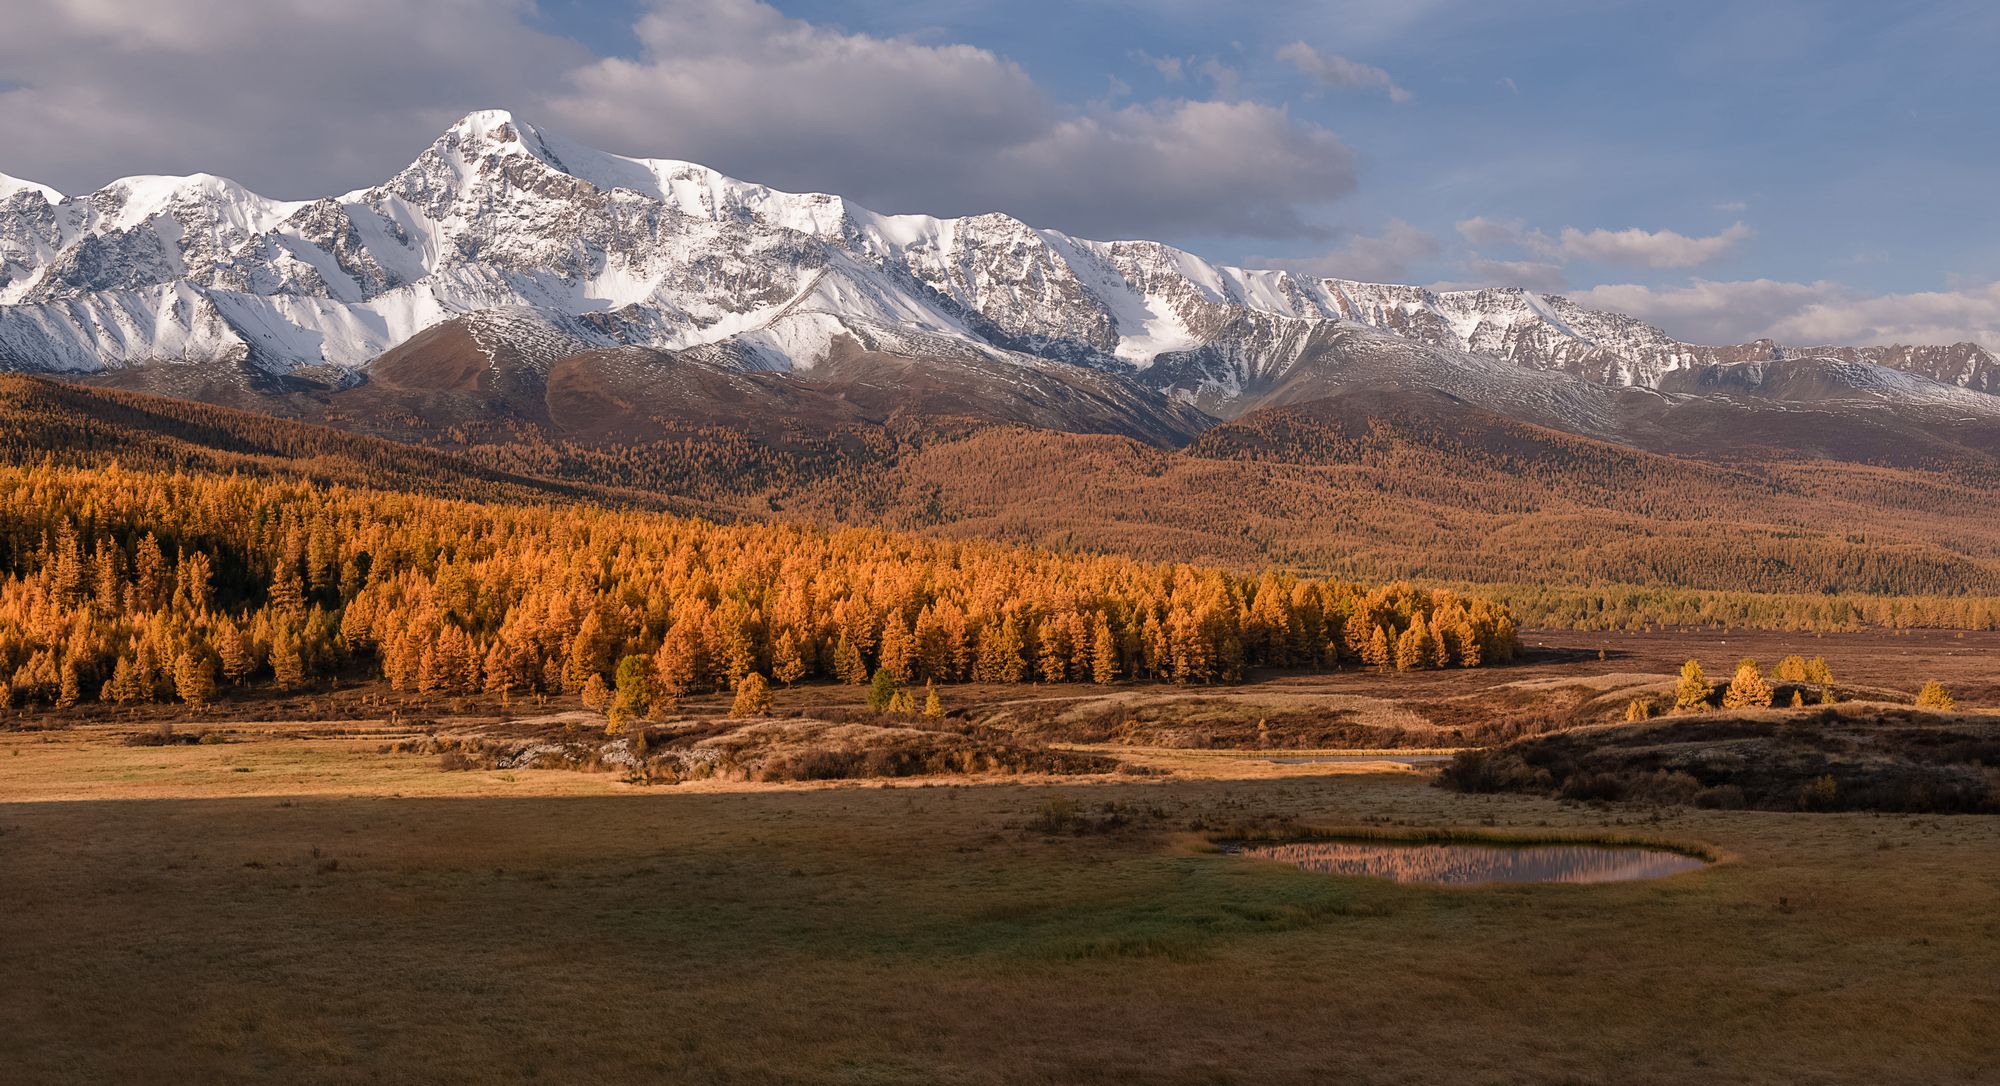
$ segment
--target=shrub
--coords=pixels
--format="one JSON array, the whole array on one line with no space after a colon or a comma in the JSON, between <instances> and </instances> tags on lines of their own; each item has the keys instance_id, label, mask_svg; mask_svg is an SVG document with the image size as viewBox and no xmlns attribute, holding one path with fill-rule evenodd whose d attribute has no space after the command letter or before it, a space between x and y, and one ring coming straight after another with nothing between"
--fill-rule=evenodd
<instances>
[{"instance_id":1,"label":"shrub","mask_svg":"<svg viewBox=\"0 0 2000 1086\"><path fill-rule=\"evenodd\" d=\"M1075 800L1064 797L1058 797L1044 801L1027 823L1027 829L1051 835L1071 831L1077 828L1083 820L1081 805Z\"/></svg>"},{"instance_id":2,"label":"shrub","mask_svg":"<svg viewBox=\"0 0 2000 1086\"><path fill-rule=\"evenodd\" d=\"M1658 705L1651 697L1643 697L1632 700L1628 705L1625 716L1626 722L1640 722L1651 719L1658 714Z\"/></svg>"},{"instance_id":3,"label":"shrub","mask_svg":"<svg viewBox=\"0 0 2000 1086\"><path fill-rule=\"evenodd\" d=\"M1797 805L1804 810L1824 811L1834 809L1838 791L1837 782L1831 774L1821 776L1801 788Z\"/></svg>"},{"instance_id":4,"label":"shrub","mask_svg":"<svg viewBox=\"0 0 2000 1086\"><path fill-rule=\"evenodd\" d=\"M127 735L123 741L126 746L156 746L191 745L199 742L200 735L176 732L171 723L162 722L154 731Z\"/></svg>"},{"instance_id":5,"label":"shrub","mask_svg":"<svg viewBox=\"0 0 2000 1086\"><path fill-rule=\"evenodd\" d=\"M1627 798L1662 805L1681 805L1691 803L1702 790L1700 781L1686 772L1674 770L1658 770L1633 782L1627 790Z\"/></svg>"},{"instance_id":6,"label":"shrub","mask_svg":"<svg viewBox=\"0 0 2000 1086\"><path fill-rule=\"evenodd\" d=\"M1551 782L1548 772L1530 767L1514 754L1482 749L1460 751L1441 768L1437 782L1439 786L1463 792L1478 793L1546 789Z\"/></svg>"},{"instance_id":7,"label":"shrub","mask_svg":"<svg viewBox=\"0 0 2000 1086\"><path fill-rule=\"evenodd\" d=\"M1695 806L1708 809L1733 810L1742 809L1746 803L1745 793L1741 787L1731 784L1707 787L1695 794L1692 801Z\"/></svg>"},{"instance_id":8,"label":"shrub","mask_svg":"<svg viewBox=\"0 0 2000 1086\"><path fill-rule=\"evenodd\" d=\"M1917 707L1945 711L1954 709L1955 701L1940 682L1933 680L1926 683L1918 693L1915 703Z\"/></svg>"},{"instance_id":9,"label":"shrub","mask_svg":"<svg viewBox=\"0 0 2000 1086\"><path fill-rule=\"evenodd\" d=\"M1080 802L1066 797L1056 797L1043 802L1025 824L1029 830L1051 835L1065 833L1080 835L1112 831L1127 824L1126 808L1111 802L1102 804L1096 817L1091 816Z\"/></svg>"},{"instance_id":10,"label":"shrub","mask_svg":"<svg viewBox=\"0 0 2000 1086\"><path fill-rule=\"evenodd\" d=\"M1595 772L1578 772L1570 775L1562 783L1559 794L1564 799L1585 802L1612 802L1622 798L1626 791L1626 783L1618 774Z\"/></svg>"}]
</instances>

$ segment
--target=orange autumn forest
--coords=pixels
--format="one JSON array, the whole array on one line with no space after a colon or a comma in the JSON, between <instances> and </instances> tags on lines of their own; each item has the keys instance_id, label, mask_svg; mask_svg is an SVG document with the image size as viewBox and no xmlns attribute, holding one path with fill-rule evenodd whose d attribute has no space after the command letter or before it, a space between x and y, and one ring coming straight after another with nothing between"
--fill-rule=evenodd
<instances>
[{"instance_id":1,"label":"orange autumn forest","mask_svg":"<svg viewBox=\"0 0 2000 1086\"><path fill-rule=\"evenodd\" d=\"M1517 636L1505 609L1481 599L1403 585L1361 586L1270 573L1248 579L1210 568L1047 553L989 544L929 542L878 531L739 525L579 507L505 507L293 483L125 471L43 468L0 471L0 515L13 574L0 589L0 662L20 703L209 701L220 684L266 683L290 691L360 668L413 695L574 693L615 679L622 660L644 657L649 687L666 698L730 687L753 673L785 684L824 677L861 685L879 668L903 682L1236 681L1251 668L1356 664L1400 668L1469 667L1510 658Z\"/></svg>"}]
</instances>

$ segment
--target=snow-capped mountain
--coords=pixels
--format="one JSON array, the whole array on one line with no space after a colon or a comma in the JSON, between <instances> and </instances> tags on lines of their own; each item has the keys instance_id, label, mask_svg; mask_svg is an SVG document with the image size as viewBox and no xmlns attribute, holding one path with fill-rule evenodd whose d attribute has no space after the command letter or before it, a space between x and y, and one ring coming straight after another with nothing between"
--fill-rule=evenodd
<instances>
[{"instance_id":1,"label":"snow-capped mountain","mask_svg":"<svg viewBox=\"0 0 2000 1086\"><path fill-rule=\"evenodd\" d=\"M165 363L241 363L248 371L345 379L425 329L474 313L533 314L529 324L578 349L639 345L742 371L806 371L824 362L841 339L868 351L1040 368L1054 362L1132 378L1171 397L1223 414L1258 400L1306 366L1322 365L1334 332L1363 326L1427 348L1426 361L1466 354L1605 384L1661 387L1672 375L1711 366L1803 357L1771 343L1712 348L1682 343L1639 320L1512 288L1447 292L1227 267L1156 242L1082 240L995 214L956 219L878 214L831 195L783 193L686 162L619 157L572 144L496 110L467 115L395 176L374 187L310 202L270 201L218 176L134 177L75 198L0 174L0 366L68 374ZM1981 347L1811 349L1853 364L1887 366L1979 392L2000 391L2000 362Z\"/></svg>"}]
</instances>

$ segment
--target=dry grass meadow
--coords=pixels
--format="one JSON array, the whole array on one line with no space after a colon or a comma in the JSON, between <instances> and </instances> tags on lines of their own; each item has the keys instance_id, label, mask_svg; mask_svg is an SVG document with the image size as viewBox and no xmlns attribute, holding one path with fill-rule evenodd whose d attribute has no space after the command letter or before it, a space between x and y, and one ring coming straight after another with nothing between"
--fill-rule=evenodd
<instances>
[{"instance_id":1,"label":"dry grass meadow","mask_svg":"<svg viewBox=\"0 0 2000 1086\"><path fill-rule=\"evenodd\" d=\"M0 1073L6 1082L844 1082L848 1083L1991 1082L2000 1071L2000 820L1989 817L1787 813L1580 805L1521 795L1463 795L1432 787L1421 764L1288 762L1251 751L1164 744L1118 747L1148 774L969 776L807 784L712 780L642 787L605 771L441 769L438 756L385 752L386 721L267 723L233 710L222 743L131 746L123 738L150 722L108 719L0 732ZM1634 837L1704 847L1722 858L1711 868L1646 884L1435 889L1313 874L1218 852L1217 837L1290 827ZM1506 702L1538 683L1574 702L1660 672L1689 648L1640 636L1486 676L1442 675L1399 693L1393 676L1344 675L1187 693L1214 720L1216 698L1267 707L1310 696L1374 699L1435 724L1455 700ZM1865 665L1897 645L1807 645L1859 684L1948 668L1971 691L1991 645L1914 638L1921 660Z\"/></svg>"}]
</instances>

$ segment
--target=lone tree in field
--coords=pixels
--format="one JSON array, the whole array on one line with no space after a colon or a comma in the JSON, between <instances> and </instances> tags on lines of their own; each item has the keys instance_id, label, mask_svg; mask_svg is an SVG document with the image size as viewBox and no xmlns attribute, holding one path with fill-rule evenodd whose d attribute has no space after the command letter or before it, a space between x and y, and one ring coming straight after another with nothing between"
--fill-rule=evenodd
<instances>
[{"instance_id":1,"label":"lone tree in field","mask_svg":"<svg viewBox=\"0 0 2000 1086\"><path fill-rule=\"evenodd\" d=\"M622 657L616 668L616 677L614 711L635 715L644 713L653 700L653 661L647 656L634 654Z\"/></svg>"},{"instance_id":2,"label":"lone tree in field","mask_svg":"<svg viewBox=\"0 0 2000 1086\"><path fill-rule=\"evenodd\" d=\"M1954 709L1955 701L1940 682L1933 680L1926 683L1918 693L1915 703L1917 707L1945 711Z\"/></svg>"},{"instance_id":3,"label":"lone tree in field","mask_svg":"<svg viewBox=\"0 0 2000 1086\"><path fill-rule=\"evenodd\" d=\"M942 719L945 715L941 700L934 686L926 683L926 697L923 708L923 714L926 718L934 720Z\"/></svg>"},{"instance_id":4,"label":"lone tree in field","mask_svg":"<svg viewBox=\"0 0 2000 1086\"><path fill-rule=\"evenodd\" d=\"M1778 680L1795 683L1807 681L1807 661L1802 657L1795 654L1785 657L1777 666L1773 674Z\"/></svg>"},{"instance_id":5,"label":"lone tree in field","mask_svg":"<svg viewBox=\"0 0 2000 1086\"><path fill-rule=\"evenodd\" d=\"M1676 687L1674 709L1678 712L1705 712L1709 707L1709 699L1712 693L1712 686L1706 679L1702 668L1698 660L1690 659L1682 666L1680 679Z\"/></svg>"},{"instance_id":6,"label":"lone tree in field","mask_svg":"<svg viewBox=\"0 0 2000 1086\"><path fill-rule=\"evenodd\" d=\"M752 672L743 677L737 685L737 691L730 712L732 718L748 718L768 715L772 702L772 695L768 683L760 673Z\"/></svg>"},{"instance_id":7,"label":"lone tree in field","mask_svg":"<svg viewBox=\"0 0 2000 1086\"><path fill-rule=\"evenodd\" d=\"M1723 703L1725 708L1735 709L1769 707L1773 704L1773 690L1762 674L1755 660L1745 659L1739 663L1737 670L1725 693Z\"/></svg>"},{"instance_id":8,"label":"lone tree in field","mask_svg":"<svg viewBox=\"0 0 2000 1086\"><path fill-rule=\"evenodd\" d=\"M1628 722L1641 722L1653 718L1657 713L1657 706L1653 699L1643 697L1634 699L1629 703L1624 720Z\"/></svg>"},{"instance_id":9,"label":"lone tree in field","mask_svg":"<svg viewBox=\"0 0 2000 1086\"><path fill-rule=\"evenodd\" d=\"M889 711L898 693L898 686L894 677L886 668L878 668L874 674L867 699L867 704L871 710L879 713Z\"/></svg>"}]
</instances>

